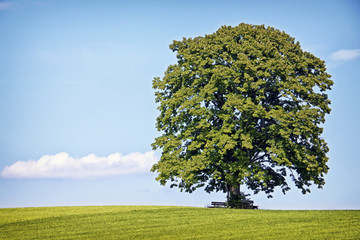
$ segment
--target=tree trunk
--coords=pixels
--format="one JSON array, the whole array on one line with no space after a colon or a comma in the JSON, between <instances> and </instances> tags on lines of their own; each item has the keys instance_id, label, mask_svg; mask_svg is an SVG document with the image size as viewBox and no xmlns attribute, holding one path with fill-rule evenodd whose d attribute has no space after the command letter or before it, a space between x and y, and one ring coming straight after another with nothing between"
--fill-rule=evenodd
<instances>
[{"instance_id":1,"label":"tree trunk","mask_svg":"<svg viewBox=\"0 0 360 240\"><path fill-rule=\"evenodd\" d=\"M240 185L236 184L238 185L229 185L228 183L227 188L227 199L228 201L230 197L230 193L232 193L232 194L240 196Z\"/></svg>"}]
</instances>

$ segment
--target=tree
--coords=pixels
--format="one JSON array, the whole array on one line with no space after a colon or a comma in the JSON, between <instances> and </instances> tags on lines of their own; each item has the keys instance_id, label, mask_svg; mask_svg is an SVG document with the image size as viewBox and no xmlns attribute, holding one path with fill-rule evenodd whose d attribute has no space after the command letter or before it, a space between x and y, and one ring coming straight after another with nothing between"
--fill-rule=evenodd
<instances>
[{"instance_id":1,"label":"tree","mask_svg":"<svg viewBox=\"0 0 360 240\"><path fill-rule=\"evenodd\" d=\"M181 41L173 41L169 48L177 54L177 63L169 66L163 78L154 78L153 85L160 112L156 125L161 134L152 145L154 150L162 149L161 159L150 170L158 173L157 180L163 185L171 181L171 187L177 187L189 193L200 187L205 187L206 192L221 191L241 196L240 185L245 185L255 193L263 191L269 198L276 187L281 187L284 195L290 188L287 182L290 178L303 193L310 192L309 186L314 184L321 188L325 184L324 176L328 171L326 154L329 150L327 144L321 137L323 130L320 126L325 122L325 115L330 113L330 101L325 91L330 90L333 83L326 71L325 62L301 49L300 43L286 33L270 27L242 23L235 27L223 26L214 33L203 37L185 38Z\"/></svg>"}]
</instances>

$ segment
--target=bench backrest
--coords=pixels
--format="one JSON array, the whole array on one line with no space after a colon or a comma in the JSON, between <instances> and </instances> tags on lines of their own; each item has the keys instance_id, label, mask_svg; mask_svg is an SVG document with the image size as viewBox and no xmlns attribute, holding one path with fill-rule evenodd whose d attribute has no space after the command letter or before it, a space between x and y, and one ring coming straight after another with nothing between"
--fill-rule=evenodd
<instances>
[{"instance_id":1,"label":"bench backrest","mask_svg":"<svg viewBox=\"0 0 360 240\"><path fill-rule=\"evenodd\" d=\"M211 202L211 205L226 205L226 203L224 202Z\"/></svg>"}]
</instances>

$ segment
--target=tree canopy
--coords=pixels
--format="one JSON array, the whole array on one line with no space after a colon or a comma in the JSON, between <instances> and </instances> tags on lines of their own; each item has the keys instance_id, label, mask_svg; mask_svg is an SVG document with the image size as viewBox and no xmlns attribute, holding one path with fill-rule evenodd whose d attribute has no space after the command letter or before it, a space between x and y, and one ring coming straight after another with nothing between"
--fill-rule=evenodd
<instances>
[{"instance_id":1,"label":"tree canopy","mask_svg":"<svg viewBox=\"0 0 360 240\"><path fill-rule=\"evenodd\" d=\"M326 153L330 150L321 135L324 129L320 125L325 122L325 115L330 113L330 103L326 91L331 89L333 83L326 71L325 62L308 52L302 50L299 42L284 32L262 25L252 25L243 23L235 27L223 26L214 33L203 37L185 38L181 41L173 41L169 48L177 54L177 63L169 66L162 78L154 78L153 85L160 113L156 125L161 134L152 145L154 149L160 149L162 153L160 160L150 170L158 173L157 180L164 185L170 181L172 186L190 192L200 187L205 187L206 192L221 191L239 194L239 186L244 185L256 193L263 191L269 198L276 187L280 187L284 193L289 190L288 180L291 179L303 193L310 192L309 186L315 184L320 188L325 184L324 177L328 170Z\"/></svg>"}]
</instances>

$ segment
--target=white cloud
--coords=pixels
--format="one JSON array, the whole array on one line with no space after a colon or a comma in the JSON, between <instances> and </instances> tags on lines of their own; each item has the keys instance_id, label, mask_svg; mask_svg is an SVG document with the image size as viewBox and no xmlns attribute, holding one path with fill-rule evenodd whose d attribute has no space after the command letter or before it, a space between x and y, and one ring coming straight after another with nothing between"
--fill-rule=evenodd
<instances>
[{"instance_id":1,"label":"white cloud","mask_svg":"<svg viewBox=\"0 0 360 240\"><path fill-rule=\"evenodd\" d=\"M360 56L360 49L351 49L347 50L343 49L336 52L332 53L330 57L334 60L341 61L345 61L352 60Z\"/></svg>"},{"instance_id":2,"label":"white cloud","mask_svg":"<svg viewBox=\"0 0 360 240\"><path fill-rule=\"evenodd\" d=\"M12 2L0 2L0 11L5 10L11 8L12 4Z\"/></svg>"},{"instance_id":3,"label":"white cloud","mask_svg":"<svg viewBox=\"0 0 360 240\"><path fill-rule=\"evenodd\" d=\"M93 154L80 158L74 158L68 155L70 154L64 152L53 155L46 155L37 160L19 161L9 166L7 166L1 171L0 176L4 178L29 178L33 179L42 178L64 178L81 179L95 177L103 177L137 173L149 173L152 165L158 161L153 150L145 153L140 153L136 152L125 155L118 153L111 154L105 157L99 157Z\"/></svg>"}]
</instances>

